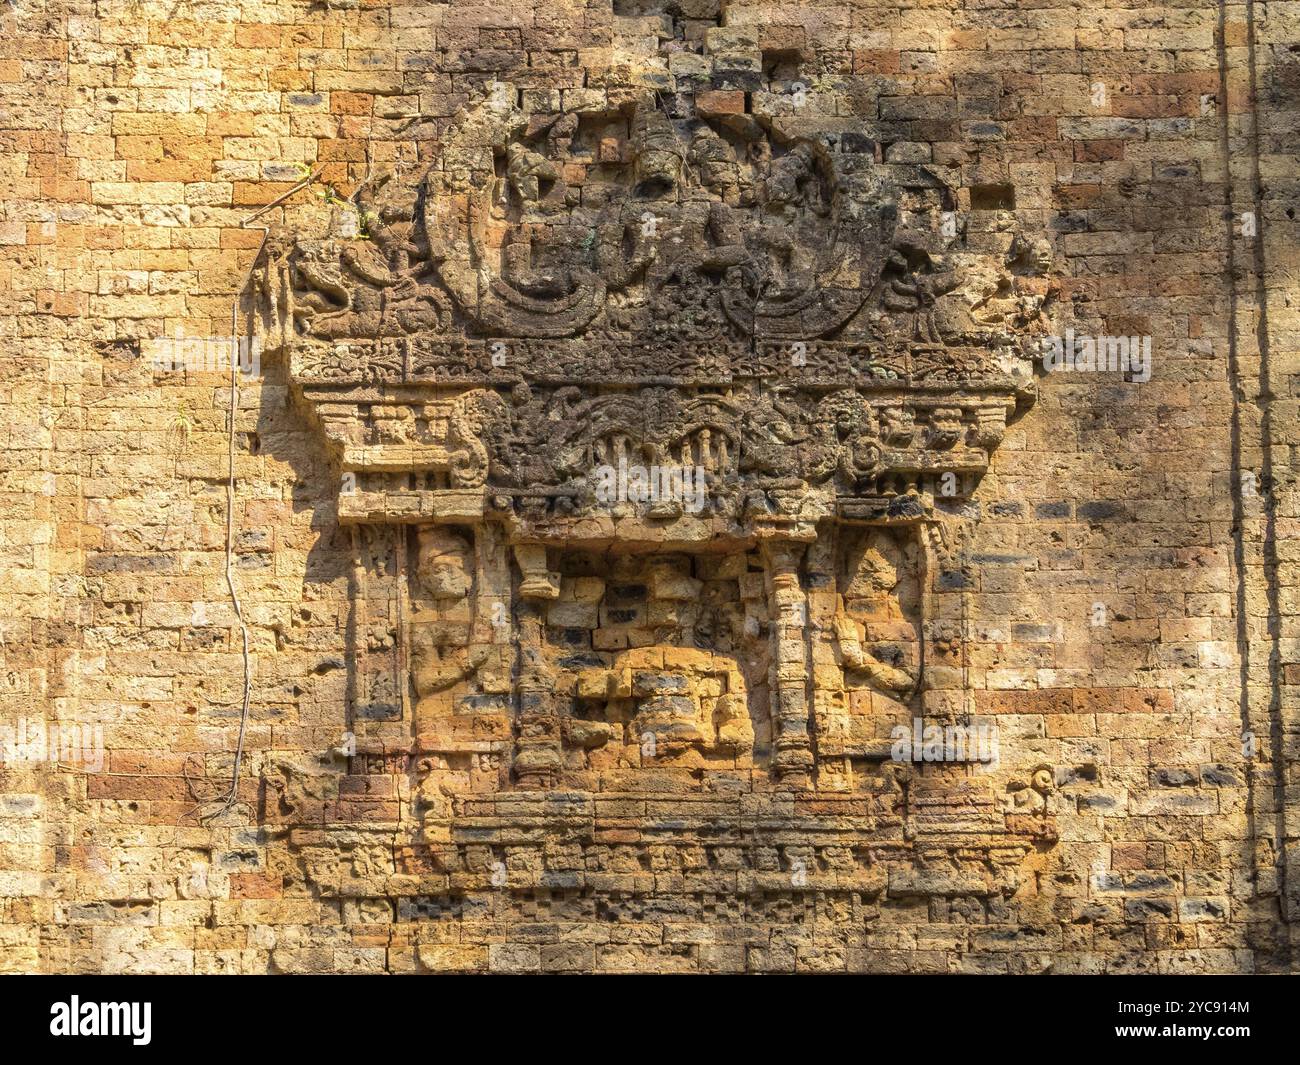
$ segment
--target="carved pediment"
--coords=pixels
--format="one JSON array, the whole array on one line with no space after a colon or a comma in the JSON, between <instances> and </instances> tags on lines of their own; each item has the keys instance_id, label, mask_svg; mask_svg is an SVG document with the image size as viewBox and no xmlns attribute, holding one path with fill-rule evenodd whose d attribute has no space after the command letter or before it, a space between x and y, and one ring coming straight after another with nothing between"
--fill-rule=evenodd
<instances>
[{"instance_id":1,"label":"carved pediment","mask_svg":"<svg viewBox=\"0 0 1300 1065\"><path fill-rule=\"evenodd\" d=\"M934 496L960 499L973 488L1012 415L1033 393L1026 338L1047 290L1041 249L1018 239L1001 255L969 249L953 222L953 192L940 168L882 162L879 147L850 128L803 130L788 118L667 112L654 95L608 110L527 112L510 86L490 90L443 145L438 159L416 173L382 175L356 192L356 215L337 209L330 233L274 237L264 279L266 334L287 352L291 380L321 422L345 479L339 509L344 521L402 521L493 515L532 535L574 536L583 516L610 514L596 495L602 466L677 467L701 471L707 488L708 520L633 498L613 516L681 520L684 538L747 537L766 522L808 530L820 519L914 520L930 515ZM587 532L618 535L603 522Z\"/></svg>"}]
</instances>

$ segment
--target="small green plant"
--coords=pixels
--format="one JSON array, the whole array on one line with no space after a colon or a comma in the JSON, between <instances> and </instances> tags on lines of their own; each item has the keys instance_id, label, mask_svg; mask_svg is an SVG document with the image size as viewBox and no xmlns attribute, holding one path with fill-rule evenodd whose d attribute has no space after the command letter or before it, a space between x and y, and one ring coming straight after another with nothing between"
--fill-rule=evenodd
<instances>
[{"instance_id":1,"label":"small green plant","mask_svg":"<svg viewBox=\"0 0 1300 1065\"><path fill-rule=\"evenodd\" d=\"M370 239L372 235L370 227L374 217L366 210L358 208L352 201L341 196L333 186L321 183L316 190L316 195L323 200L326 205L332 208L342 208L355 213L357 220L357 236L363 239Z\"/></svg>"},{"instance_id":2,"label":"small green plant","mask_svg":"<svg viewBox=\"0 0 1300 1065\"><path fill-rule=\"evenodd\" d=\"M173 442L178 453L187 450L194 426L194 416L188 402L182 401L174 410L169 427L169 435Z\"/></svg>"}]
</instances>

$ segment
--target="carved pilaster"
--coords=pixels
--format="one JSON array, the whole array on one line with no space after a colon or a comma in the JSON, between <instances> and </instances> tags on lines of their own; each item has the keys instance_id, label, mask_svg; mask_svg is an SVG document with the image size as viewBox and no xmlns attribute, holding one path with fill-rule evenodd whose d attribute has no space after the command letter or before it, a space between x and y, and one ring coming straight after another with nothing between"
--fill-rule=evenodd
<instances>
[{"instance_id":1,"label":"carved pilaster","mask_svg":"<svg viewBox=\"0 0 1300 1065\"><path fill-rule=\"evenodd\" d=\"M773 656L773 718L774 734L773 773L783 787L801 789L810 786L813 760L809 728L807 633L808 605L800 580L800 564L806 549L806 544L781 541L764 541L763 552L772 624Z\"/></svg>"},{"instance_id":2,"label":"carved pilaster","mask_svg":"<svg viewBox=\"0 0 1300 1065\"><path fill-rule=\"evenodd\" d=\"M546 547L539 545L516 545L514 551L521 575L516 620L519 653L518 694L514 774L520 787L529 790L555 787L562 766L561 726L554 674L547 663L544 646L544 603L559 595L558 578L548 570Z\"/></svg>"}]
</instances>

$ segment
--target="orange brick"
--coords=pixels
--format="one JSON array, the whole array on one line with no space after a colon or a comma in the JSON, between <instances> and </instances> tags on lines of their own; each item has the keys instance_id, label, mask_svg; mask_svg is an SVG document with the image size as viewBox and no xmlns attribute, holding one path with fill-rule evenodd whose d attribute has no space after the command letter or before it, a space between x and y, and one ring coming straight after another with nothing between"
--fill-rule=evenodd
<instances>
[{"instance_id":1,"label":"orange brick","mask_svg":"<svg viewBox=\"0 0 1300 1065\"><path fill-rule=\"evenodd\" d=\"M736 90L708 91L699 93L696 98L697 111L701 114L712 115L743 114L746 107L745 92Z\"/></svg>"},{"instance_id":2,"label":"orange brick","mask_svg":"<svg viewBox=\"0 0 1300 1065\"><path fill-rule=\"evenodd\" d=\"M983 714L1020 714L1024 715L1047 714L1069 714L1072 709L1072 689L1055 689L1023 690L985 690L974 692L977 711Z\"/></svg>"},{"instance_id":3,"label":"orange brick","mask_svg":"<svg viewBox=\"0 0 1300 1065\"><path fill-rule=\"evenodd\" d=\"M158 181L189 182L204 181L211 178L213 168L210 162L196 161L167 160L155 162L149 161L129 162L127 168L127 181Z\"/></svg>"},{"instance_id":4,"label":"orange brick","mask_svg":"<svg viewBox=\"0 0 1300 1065\"><path fill-rule=\"evenodd\" d=\"M373 105L373 95L366 93L362 93L343 91L335 91L330 94L330 112L337 114L366 115L371 114Z\"/></svg>"},{"instance_id":5,"label":"orange brick","mask_svg":"<svg viewBox=\"0 0 1300 1065\"><path fill-rule=\"evenodd\" d=\"M282 883L279 878L266 874L245 872L230 874L230 892L232 898L253 898L268 899L280 897L282 891Z\"/></svg>"},{"instance_id":6,"label":"orange brick","mask_svg":"<svg viewBox=\"0 0 1300 1065\"><path fill-rule=\"evenodd\" d=\"M872 50L861 50L853 52L853 74L874 74L891 75L900 73L900 59L898 51Z\"/></svg>"},{"instance_id":7,"label":"orange brick","mask_svg":"<svg viewBox=\"0 0 1300 1065\"><path fill-rule=\"evenodd\" d=\"M295 182L234 182L231 202L235 206L263 206L273 201L293 188Z\"/></svg>"},{"instance_id":8,"label":"orange brick","mask_svg":"<svg viewBox=\"0 0 1300 1065\"><path fill-rule=\"evenodd\" d=\"M254 47L274 47L280 43L281 31L280 26L270 25L260 26L241 26L236 29L235 36L235 43L241 47L247 48Z\"/></svg>"},{"instance_id":9,"label":"orange brick","mask_svg":"<svg viewBox=\"0 0 1300 1065\"><path fill-rule=\"evenodd\" d=\"M1133 688L1080 688L1073 691L1073 708L1078 713L1170 713L1174 710L1173 692L1163 689Z\"/></svg>"}]
</instances>

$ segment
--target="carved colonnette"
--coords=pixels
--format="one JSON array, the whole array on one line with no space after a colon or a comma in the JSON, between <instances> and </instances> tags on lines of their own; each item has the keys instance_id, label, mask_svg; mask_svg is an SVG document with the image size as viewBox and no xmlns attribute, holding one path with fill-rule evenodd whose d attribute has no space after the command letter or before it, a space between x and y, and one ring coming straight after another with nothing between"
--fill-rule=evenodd
<instances>
[{"instance_id":1,"label":"carved colonnette","mask_svg":"<svg viewBox=\"0 0 1300 1065\"><path fill-rule=\"evenodd\" d=\"M1048 289L1043 247L1011 233L996 251L971 248L951 224L952 192L940 167L882 163L880 148L843 125L704 113L687 97L634 96L604 111L526 113L513 90L488 91L431 165L416 175L382 175L357 193L361 228L273 237L262 283L265 337L285 354L292 388L317 424L340 481L338 521L368 532L377 555L357 565L393 606L366 620L360 672L391 677L353 700L358 746L346 792L321 805L321 827L364 846L365 833L404 833L410 844L391 868L395 895L479 890L483 853L504 861L508 888L597 884L609 852L648 869L658 848L676 852L727 837L752 888L799 850L819 870L846 869L843 891L941 859L957 878L1000 877L1052 833L1045 803L1029 817L965 769L890 765L890 735L937 710L928 705L926 607L962 509L1014 415L1033 397L1027 342ZM551 868L547 847L568 847L567 865ZM608 796L627 813L601 815ZM681 870L687 893L707 890Z\"/></svg>"}]
</instances>

